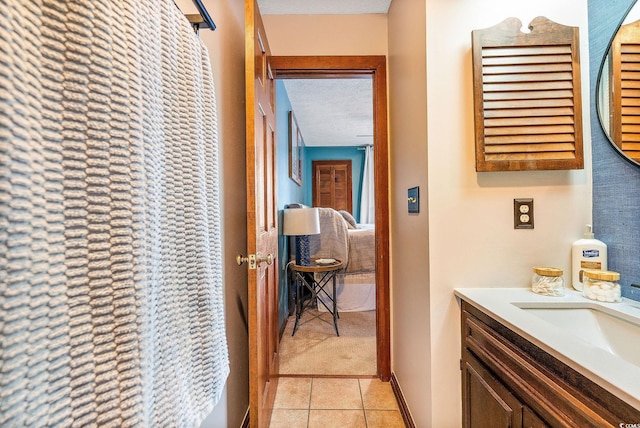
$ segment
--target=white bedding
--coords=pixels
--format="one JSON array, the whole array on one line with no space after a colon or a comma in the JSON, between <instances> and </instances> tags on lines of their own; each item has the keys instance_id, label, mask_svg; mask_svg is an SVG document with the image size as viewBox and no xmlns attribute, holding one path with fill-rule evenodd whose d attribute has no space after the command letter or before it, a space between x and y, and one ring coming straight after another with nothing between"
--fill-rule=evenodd
<instances>
[{"instance_id":1,"label":"white bedding","mask_svg":"<svg viewBox=\"0 0 640 428\"><path fill-rule=\"evenodd\" d=\"M338 295L337 306L339 312L350 312L375 310L376 306L376 298L375 275L374 271L365 273L353 273L346 275L342 274L336 275L336 291ZM332 295L332 288L331 284L327 284L326 289L329 295ZM319 302L318 307L319 311L326 312L326 308ZM328 305L332 304L325 296L322 300Z\"/></svg>"},{"instance_id":2,"label":"white bedding","mask_svg":"<svg viewBox=\"0 0 640 428\"><path fill-rule=\"evenodd\" d=\"M319 208L319 217L321 233L310 237L311 257L316 258L335 258L347 263L344 270L337 275L337 300L338 310L345 312L374 310L376 301L375 282L375 224L358 224L356 229L349 229L346 221L338 211L330 208ZM318 310L327 311L322 304L318 304ZM331 294L331 283L324 288Z\"/></svg>"}]
</instances>

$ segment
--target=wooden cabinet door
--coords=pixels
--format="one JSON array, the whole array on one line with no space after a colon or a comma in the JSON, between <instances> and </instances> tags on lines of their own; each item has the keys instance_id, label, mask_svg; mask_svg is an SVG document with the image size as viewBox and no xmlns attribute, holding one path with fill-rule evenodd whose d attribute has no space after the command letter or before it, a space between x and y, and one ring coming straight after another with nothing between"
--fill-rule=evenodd
<instances>
[{"instance_id":1,"label":"wooden cabinet door","mask_svg":"<svg viewBox=\"0 0 640 428\"><path fill-rule=\"evenodd\" d=\"M312 161L313 181L312 189L313 195L313 207L326 207L333 208L337 210L345 210L352 214L352 167L351 160L324 160L320 161Z\"/></svg>"},{"instance_id":2,"label":"wooden cabinet door","mask_svg":"<svg viewBox=\"0 0 640 428\"><path fill-rule=\"evenodd\" d=\"M523 424L523 404L495 377L479 362L466 351L462 368L463 376L462 382L463 394L463 426L467 428L521 428Z\"/></svg>"},{"instance_id":3,"label":"wooden cabinet door","mask_svg":"<svg viewBox=\"0 0 640 428\"><path fill-rule=\"evenodd\" d=\"M525 406L523 409L523 428L549 428L551 427L547 424L536 414L529 408Z\"/></svg>"}]
</instances>

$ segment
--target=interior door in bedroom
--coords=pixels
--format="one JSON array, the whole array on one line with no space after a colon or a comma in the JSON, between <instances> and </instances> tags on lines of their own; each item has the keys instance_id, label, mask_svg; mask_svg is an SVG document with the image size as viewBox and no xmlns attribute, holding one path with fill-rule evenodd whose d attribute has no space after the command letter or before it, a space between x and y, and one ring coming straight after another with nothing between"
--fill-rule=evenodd
<instances>
[{"instance_id":1,"label":"interior door in bedroom","mask_svg":"<svg viewBox=\"0 0 640 428\"><path fill-rule=\"evenodd\" d=\"M269 425L278 379L278 319L277 298L278 284L277 263L272 262L277 259L277 216L275 172L275 82L271 72L269 47L256 0L245 0L246 24L245 28L246 40L245 47L246 105L247 233L248 241L247 250L250 256L255 255L254 264L249 258L248 291L249 352L249 385L250 426L262 428Z\"/></svg>"},{"instance_id":2,"label":"interior door in bedroom","mask_svg":"<svg viewBox=\"0 0 640 428\"><path fill-rule=\"evenodd\" d=\"M337 210L345 210L353 214L352 205L352 165L351 160L316 160L312 162L312 199L314 207L326 207L333 208Z\"/></svg>"}]
</instances>

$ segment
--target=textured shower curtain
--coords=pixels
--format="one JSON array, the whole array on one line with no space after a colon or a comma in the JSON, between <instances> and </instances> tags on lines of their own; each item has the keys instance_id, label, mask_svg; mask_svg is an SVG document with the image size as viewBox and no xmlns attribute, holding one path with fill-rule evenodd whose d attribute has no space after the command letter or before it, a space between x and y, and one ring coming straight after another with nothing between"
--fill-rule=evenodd
<instances>
[{"instance_id":1,"label":"textured shower curtain","mask_svg":"<svg viewBox=\"0 0 640 428\"><path fill-rule=\"evenodd\" d=\"M217 135L214 91L208 54L172 0L2 0L0 12L0 426L160 426L175 427L198 426L219 399L229 371L223 305Z\"/></svg>"}]
</instances>

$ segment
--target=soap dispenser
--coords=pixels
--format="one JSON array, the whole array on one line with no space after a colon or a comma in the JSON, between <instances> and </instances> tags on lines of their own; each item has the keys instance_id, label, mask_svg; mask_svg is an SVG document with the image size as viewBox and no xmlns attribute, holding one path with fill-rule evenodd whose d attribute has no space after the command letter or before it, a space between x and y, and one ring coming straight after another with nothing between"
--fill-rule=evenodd
<instances>
[{"instance_id":1,"label":"soap dispenser","mask_svg":"<svg viewBox=\"0 0 640 428\"><path fill-rule=\"evenodd\" d=\"M594 234L591 225L587 224L585 229L584 238L574 242L572 246L572 284L573 288L579 291L583 291L584 284L583 275L583 270L588 269L607 270L607 247L605 243L594 238Z\"/></svg>"}]
</instances>

